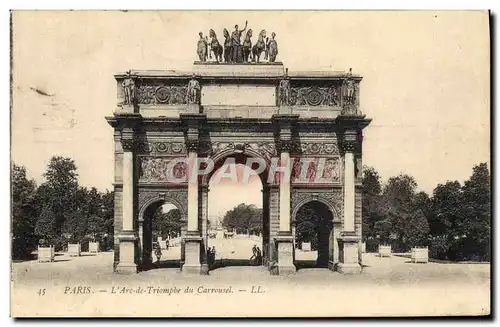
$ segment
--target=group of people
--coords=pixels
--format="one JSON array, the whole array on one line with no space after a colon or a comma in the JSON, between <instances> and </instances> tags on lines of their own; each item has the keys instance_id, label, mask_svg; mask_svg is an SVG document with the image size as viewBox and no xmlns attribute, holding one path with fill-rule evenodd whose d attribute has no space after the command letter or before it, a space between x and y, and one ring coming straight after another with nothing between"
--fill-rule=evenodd
<instances>
[{"instance_id":1,"label":"group of people","mask_svg":"<svg viewBox=\"0 0 500 327\"><path fill-rule=\"evenodd\" d=\"M252 256L250 258L250 265L261 265L262 263L262 253L260 249L260 248L255 245L252 248L252 252L253 252Z\"/></svg>"}]
</instances>

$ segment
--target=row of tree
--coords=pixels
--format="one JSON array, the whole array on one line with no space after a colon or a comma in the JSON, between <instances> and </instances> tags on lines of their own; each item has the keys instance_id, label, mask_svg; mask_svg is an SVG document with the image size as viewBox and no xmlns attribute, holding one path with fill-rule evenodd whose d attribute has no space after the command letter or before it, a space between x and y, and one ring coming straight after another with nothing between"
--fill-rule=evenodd
<instances>
[{"instance_id":1,"label":"row of tree","mask_svg":"<svg viewBox=\"0 0 500 327\"><path fill-rule=\"evenodd\" d=\"M38 186L33 180L27 178L25 167L13 164L11 178L12 194L12 223L11 227L12 237L12 259L21 259L28 258L41 240L46 244L54 245L59 251L69 242L81 242L84 249L90 239L100 241L104 249L111 248L113 243L114 193L108 191L100 192L95 188L88 188L79 186L78 181L77 167L72 159L59 156L53 156L50 161L44 174L45 181Z\"/></svg>"},{"instance_id":2,"label":"row of tree","mask_svg":"<svg viewBox=\"0 0 500 327\"><path fill-rule=\"evenodd\" d=\"M365 168L363 176L363 236L367 243L367 249L374 248L379 244L391 244L394 251L405 251L414 246L429 246L430 255L435 258L454 260L490 260L491 220L491 194L490 175L486 162L473 167L472 176L462 185L457 181L449 181L436 187L431 196L424 192L417 192L417 184L412 176L406 175L391 177L383 186L379 175L374 168Z\"/></svg>"},{"instance_id":3,"label":"row of tree","mask_svg":"<svg viewBox=\"0 0 500 327\"><path fill-rule=\"evenodd\" d=\"M259 235L262 233L263 221L262 209L258 208L254 205L249 205L242 203L227 212L223 218L222 225L228 230L235 230L239 234L244 234Z\"/></svg>"}]
</instances>

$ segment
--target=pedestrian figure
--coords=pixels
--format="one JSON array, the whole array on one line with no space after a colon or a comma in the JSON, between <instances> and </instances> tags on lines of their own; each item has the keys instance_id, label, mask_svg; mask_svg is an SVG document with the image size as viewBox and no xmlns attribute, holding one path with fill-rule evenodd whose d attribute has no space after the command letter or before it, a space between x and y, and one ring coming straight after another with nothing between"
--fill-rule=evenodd
<instances>
[{"instance_id":1,"label":"pedestrian figure","mask_svg":"<svg viewBox=\"0 0 500 327\"><path fill-rule=\"evenodd\" d=\"M162 254L161 248L159 244L157 244L155 250L155 255L157 258L157 262L159 265L160 261Z\"/></svg>"},{"instance_id":2,"label":"pedestrian figure","mask_svg":"<svg viewBox=\"0 0 500 327\"><path fill-rule=\"evenodd\" d=\"M257 247L256 250L256 258L255 260L257 265L261 265L262 259L262 255L261 251L259 247Z\"/></svg>"},{"instance_id":3,"label":"pedestrian figure","mask_svg":"<svg viewBox=\"0 0 500 327\"><path fill-rule=\"evenodd\" d=\"M169 246L169 241L167 238L166 243L166 249L168 252Z\"/></svg>"}]
</instances>

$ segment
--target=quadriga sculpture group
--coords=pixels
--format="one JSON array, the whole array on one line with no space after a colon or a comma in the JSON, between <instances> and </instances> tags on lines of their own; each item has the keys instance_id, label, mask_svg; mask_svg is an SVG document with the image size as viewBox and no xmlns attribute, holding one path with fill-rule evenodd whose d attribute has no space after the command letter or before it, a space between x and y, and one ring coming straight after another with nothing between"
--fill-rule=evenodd
<instances>
[{"instance_id":1,"label":"quadriga sculpture group","mask_svg":"<svg viewBox=\"0 0 500 327\"><path fill-rule=\"evenodd\" d=\"M200 61L205 62L213 57L216 62L238 63L253 62L260 62L262 53L264 53L264 60L275 63L278 52L278 47L275 39L276 35L273 31L270 39L266 34L266 30L262 30L258 36L257 42L252 46L253 29L247 29L247 22L245 22L245 27L241 31L237 25L235 25L235 30L230 34L227 29L223 29L224 42L222 45L218 40L216 32L211 28L209 32L209 37L205 36L200 31L197 47L197 53ZM242 35L246 30L246 33L242 43Z\"/></svg>"}]
</instances>

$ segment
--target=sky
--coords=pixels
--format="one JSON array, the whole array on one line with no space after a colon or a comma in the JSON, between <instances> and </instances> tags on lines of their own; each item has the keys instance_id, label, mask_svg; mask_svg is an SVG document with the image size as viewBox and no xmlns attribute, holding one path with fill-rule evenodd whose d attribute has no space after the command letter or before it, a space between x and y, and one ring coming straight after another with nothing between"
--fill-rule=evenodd
<instances>
[{"instance_id":1,"label":"sky","mask_svg":"<svg viewBox=\"0 0 500 327\"><path fill-rule=\"evenodd\" d=\"M364 131L363 164L374 167L384 180L401 173L410 174L415 178L421 190L431 193L436 185L451 180L462 182L470 177L474 165L490 160L490 71L488 17L486 12L441 11L331 12L268 11L248 12L140 12L109 11L105 12L33 12L25 11L13 13L13 104L11 120L11 160L27 168L29 176L40 182L50 157L60 155L75 158L81 185L111 190L113 179L113 131L104 118L112 115L117 103L114 73L132 69L166 69L191 70L196 57L196 45L199 31L232 29L236 23L243 28L246 19L254 31L266 30L275 33L279 48L278 59L291 71L346 70L351 67L354 73L364 76L360 88L361 110L374 121ZM260 180L248 187L226 183L210 189L212 216L243 201L261 205Z\"/></svg>"}]
</instances>

